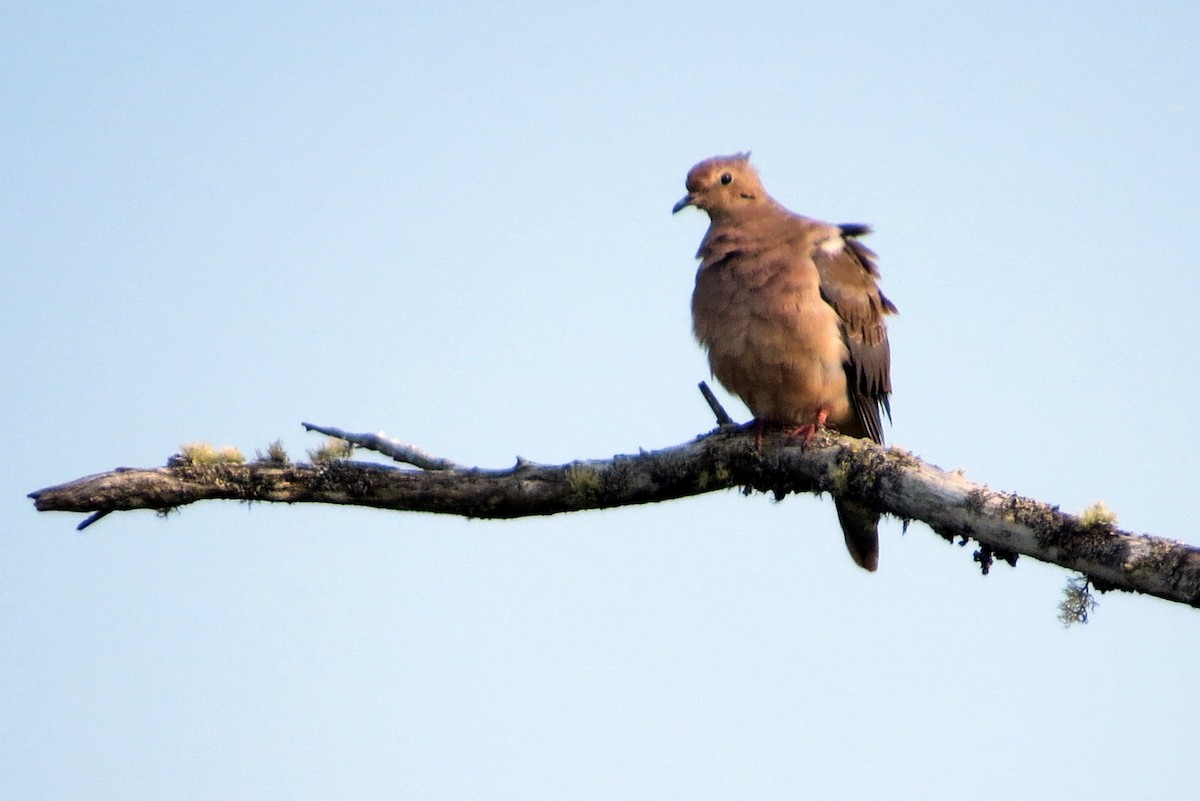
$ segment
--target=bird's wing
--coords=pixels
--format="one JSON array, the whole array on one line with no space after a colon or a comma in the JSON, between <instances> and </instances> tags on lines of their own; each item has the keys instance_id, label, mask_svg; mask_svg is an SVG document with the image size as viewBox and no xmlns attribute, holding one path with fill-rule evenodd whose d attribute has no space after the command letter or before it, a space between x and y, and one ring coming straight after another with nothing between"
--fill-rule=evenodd
<instances>
[{"instance_id":1,"label":"bird's wing","mask_svg":"<svg viewBox=\"0 0 1200 801\"><path fill-rule=\"evenodd\" d=\"M890 351L884 317L898 310L880 291L874 253L855 238L871 231L866 225L847 224L836 227L836 233L817 243L813 251L813 260L819 272L821 296L836 311L842 322L842 332L849 354L847 376L854 408L867 436L879 443L883 442L880 408L890 416Z\"/></svg>"}]
</instances>

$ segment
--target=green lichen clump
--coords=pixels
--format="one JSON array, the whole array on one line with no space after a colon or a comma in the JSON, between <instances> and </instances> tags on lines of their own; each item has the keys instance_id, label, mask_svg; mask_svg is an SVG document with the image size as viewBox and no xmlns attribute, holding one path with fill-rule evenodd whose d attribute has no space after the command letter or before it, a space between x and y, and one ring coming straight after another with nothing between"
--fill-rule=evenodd
<instances>
[{"instance_id":1,"label":"green lichen clump","mask_svg":"<svg viewBox=\"0 0 1200 801\"><path fill-rule=\"evenodd\" d=\"M232 446L225 446L218 448L206 442L193 442L181 445L177 461L182 464L197 466L246 463L245 456L236 448Z\"/></svg>"},{"instance_id":2,"label":"green lichen clump","mask_svg":"<svg viewBox=\"0 0 1200 801\"><path fill-rule=\"evenodd\" d=\"M727 465L718 462L711 471L705 469L699 473L696 478L696 485L699 489L704 490L711 486L724 486L728 485L732 475Z\"/></svg>"},{"instance_id":3,"label":"green lichen clump","mask_svg":"<svg viewBox=\"0 0 1200 801\"><path fill-rule=\"evenodd\" d=\"M330 438L317 448L308 450L308 454L312 463L330 463L351 458L353 454L354 445L344 440L334 438Z\"/></svg>"},{"instance_id":4,"label":"green lichen clump","mask_svg":"<svg viewBox=\"0 0 1200 801\"><path fill-rule=\"evenodd\" d=\"M265 454L260 451L256 451L256 461L260 463L283 465L289 464L290 460L281 440L278 439L268 444Z\"/></svg>"},{"instance_id":5,"label":"green lichen clump","mask_svg":"<svg viewBox=\"0 0 1200 801\"><path fill-rule=\"evenodd\" d=\"M568 484L577 501L581 503L587 503L596 497L600 492L602 488L601 478L595 470L579 463L568 467L565 473Z\"/></svg>"},{"instance_id":6,"label":"green lichen clump","mask_svg":"<svg viewBox=\"0 0 1200 801\"><path fill-rule=\"evenodd\" d=\"M1092 527L1097 526L1110 527L1115 526L1117 519L1116 514L1102 501L1097 501L1088 507L1081 513L1079 517L1081 525L1085 527Z\"/></svg>"},{"instance_id":7,"label":"green lichen clump","mask_svg":"<svg viewBox=\"0 0 1200 801\"><path fill-rule=\"evenodd\" d=\"M830 474L830 478L832 485L832 492L836 495L840 495L845 492L849 485L851 480L851 466L844 462L839 461L834 464Z\"/></svg>"}]
</instances>

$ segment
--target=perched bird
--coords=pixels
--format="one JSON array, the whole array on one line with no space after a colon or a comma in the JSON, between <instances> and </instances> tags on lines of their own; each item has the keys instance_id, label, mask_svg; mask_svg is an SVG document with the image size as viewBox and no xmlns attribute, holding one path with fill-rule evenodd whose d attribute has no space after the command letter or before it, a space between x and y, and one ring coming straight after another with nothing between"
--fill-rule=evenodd
<instances>
[{"instance_id":1,"label":"perched bird","mask_svg":"<svg viewBox=\"0 0 1200 801\"><path fill-rule=\"evenodd\" d=\"M696 256L700 261L692 301L694 334L708 353L712 374L747 405L759 425L783 425L808 438L821 427L883 443L880 409L890 414L890 353L884 317L897 309L879 290L875 254L857 240L871 230L865 225L824 223L791 212L767 194L747 154L710 158L695 165L686 176L687 194L673 207L673 213L691 205L706 212L711 222ZM874 572L878 564L878 512L861 504L834 498L849 553L859 566Z\"/></svg>"}]
</instances>

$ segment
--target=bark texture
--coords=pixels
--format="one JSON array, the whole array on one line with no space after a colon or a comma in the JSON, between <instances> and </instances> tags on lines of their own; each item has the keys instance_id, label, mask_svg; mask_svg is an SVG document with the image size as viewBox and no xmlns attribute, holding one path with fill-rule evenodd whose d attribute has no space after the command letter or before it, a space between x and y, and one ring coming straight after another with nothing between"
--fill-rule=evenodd
<instances>
[{"instance_id":1,"label":"bark texture","mask_svg":"<svg viewBox=\"0 0 1200 801\"><path fill-rule=\"evenodd\" d=\"M30 493L38 510L89 513L81 528L114 511L149 509L163 512L198 501L218 499L296 503L327 503L459 515L471 518L516 518L657 502L733 488L769 493L779 498L794 492L824 492L870 505L905 521L920 520L948 540L975 540L981 545L975 557L986 572L996 558L1013 564L1021 554L1084 574L1097 590L1121 589L1200 607L1200 550L1178 541L1123 531L1101 519L1086 521L1043 502L991 489L926 463L904 451L822 432L805 447L774 433L757 449L754 433L731 425L686 443L657 451L556 465L539 464L520 459L508 470L464 467L379 435L355 434L305 424L309 427L421 467L417 469L346 460L296 465L277 461L199 463L176 457L165 467L143 469L119 468Z\"/></svg>"}]
</instances>

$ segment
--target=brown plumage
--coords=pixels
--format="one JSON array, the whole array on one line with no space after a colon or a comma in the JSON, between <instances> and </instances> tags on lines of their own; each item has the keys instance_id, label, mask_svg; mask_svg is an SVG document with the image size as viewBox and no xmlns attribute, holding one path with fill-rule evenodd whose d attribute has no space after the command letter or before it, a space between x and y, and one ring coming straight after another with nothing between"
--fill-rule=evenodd
<instances>
[{"instance_id":1,"label":"brown plumage","mask_svg":"<svg viewBox=\"0 0 1200 801\"><path fill-rule=\"evenodd\" d=\"M833 225L791 213L767 194L746 154L704 160L688 171L687 194L672 211L692 205L708 213L711 223L696 256L701 259L692 300L694 333L708 354L713 376L742 399L760 424L779 424L810 432L825 425L842 433L883 443L880 409L889 412L890 354L884 316L897 310L878 289L874 254L856 239L871 230L865 225ZM834 498L850 555L860 566L874 571L878 563L878 513L867 506Z\"/></svg>"}]
</instances>

